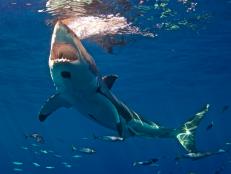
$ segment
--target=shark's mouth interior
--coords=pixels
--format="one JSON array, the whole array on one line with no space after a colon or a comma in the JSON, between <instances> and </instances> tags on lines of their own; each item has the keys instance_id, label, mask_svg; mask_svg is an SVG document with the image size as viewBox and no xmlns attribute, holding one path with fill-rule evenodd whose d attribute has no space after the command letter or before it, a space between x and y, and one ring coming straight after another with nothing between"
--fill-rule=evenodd
<instances>
[{"instance_id":1,"label":"shark's mouth interior","mask_svg":"<svg viewBox=\"0 0 231 174\"><path fill-rule=\"evenodd\" d=\"M51 61L52 60L55 62L53 63L64 62L74 62L72 61L78 60L78 53L77 49L70 44L66 43L54 43L52 47Z\"/></svg>"}]
</instances>

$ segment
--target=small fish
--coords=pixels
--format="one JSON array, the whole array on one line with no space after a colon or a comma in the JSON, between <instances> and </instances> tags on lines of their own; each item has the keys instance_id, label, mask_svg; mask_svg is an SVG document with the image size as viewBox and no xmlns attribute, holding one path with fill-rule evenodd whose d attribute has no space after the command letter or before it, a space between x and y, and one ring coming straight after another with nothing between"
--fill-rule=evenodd
<instances>
[{"instance_id":1,"label":"small fish","mask_svg":"<svg viewBox=\"0 0 231 174\"><path fill-rule=\"evenodd\" d=\"M206 128L207 131L213 128L214 124L213 121L209 123Z\"/></svg>"},{"instance_id":2,"label":"small fish","mask_svg":"<svg viewBox=\"0 0 231 174\"><path fill-rule=\"evenodd\" d=\"M43 143L45 142L44 139L40 134L36 133L32 133L32 134L25 135L26 140L27 139L29 138L33 139L38 143L44 144Z\"/></svg>"},{"instance_id":3,"label":"small fish","mask_svg":"<svg viewBox=\"0 0 231 174\"><path fill-rule=\"evenodd\" d=\"M66 164L65 167L67 168L71 168L73 166L69 164Z\"/></svg>"},{"instance_id":4,"label":"small fish","mask_svg":"<svg viewBox=\"0 0 231 174\"><path fill-rule=\"evenodd\" d=\"M41 149L40 151L41 153L48 154L48 151L46 150Z\"/></svg>"},{"instance_id":5,"label":"small fish","mask_svg":"<svg viewBox=\"0 0 231 174\"><path fill-rule=\"evenodd\" d=\"M31 6L33 4L29 3L24 4L27 6Z\"/></svg>"},{"instance_id":6,"label":"small fish","mask_svg":"<svg viewBox=\"0 0 231 174\"><path fill-rule=\"evenodd\" d=\"M82 153L91 154L95 153L97 151L93 149L92 148L84 147L79 148L79 149L73 145L72 146L72 151L78 151Z\"/></svg>"},{"instance_id":7,"label":"small fish","mask_svg":"<svg viewBox=\"0 0 231 174\"><path fill-rule=\"evenodd\" d=\"M82 156L80 155L74 155L71 157L76 158L82 158Z\"/></svg>"},{"instance_id":8,"label":"small fish","mask_svg":"<svg viewBox=\"0 0 231 174\"><path fill-rule=\"evenodd\" d=\"M43 11L45 10L41 9L37 11L39 12L37 13L40 13L45 12Z\"/></svg>"},{"instance_id":9,"label":"small fish","mask_svg":"<svg viewBox=\"0 0 231 174\"><path fill-rule=\"evenodd\" d=\"M152 159L145 161L141 161L135 162L134 161L133 166L159 166L159 165L155 163L159 161L159 159L155 158L153 159Z\"/></svg>"},{"instance_id":10,"label":"small fish","mask_svg":"<svg viewBox=\"0 0 231 174\"><path fill-rule=\"evenodd\" d=\"M32 164L36 167L40 167L40 164L36 163L37 162L32 162Z\"/></svg>"},{"instance_id":11,"label":"small fish","mask_svg":"<svg viewBox=\"0 0 231 174\"><path fill-rule=\"evenodd\" d=\"M229 109L229 105L225 105L222 109L222 113L223 113Z\"/></svg>"},{"instance_id":12,"label":"small fish","mask_svg":"<svg viewBox=\"0 0 231 174\"><path fill-rule=\"evenodd\" d=\"M29 148L25 146L21 146L21 149L26 150L30 149Z\"/></svg>"},{"instance_id":13,"label":"small fish","mask_svg":"<svg viewBox=\"0 0 231 174\"><path fill-rule=\"evenodd\" d=\"M77 151L88 154L92 154L96 152L94 149L85 147L83 147L81 148Z\"/></svg>"},{"instance_id":14,"label":"small fish","mask_svg":"<svg viewBox=\"0 0 231 174\"><path fill-rule=\"evenodd\" d=\"M227 152L228 151L226 151L222 149L217 150L219 151L211 152L198 152L192 153L194 152L186 154L180 157L176 157L175 160L178 160L187 158L192 160L196 160L211 156Z\"/></svg>"},{"instance_id":15,"label":"small fish","mask_svg":"<svg viewBox=\"0 0 231 174\"><path fill-rule=\"evenodd\" d=\"M71 165L66 162L62 162L63 165L67 168L71 168L73 166Z\"/></svg>"},{"instance_id":16,"label":"small fish","mask_svg":"<svg viewBox=\"0 0 231 174\"><path fill-rule=\"evenodd\" d=\"M226 142L225 145L231 145L231 142Z\"/></svg>"},{"instance_id":17,"label":"small fish","mask_svg":"<svg viewBox=\"0 0 231 174\"><path fill-rule=\"evenodd\" d=\"M31 146L35 147L39 147L39 145L37 144L32 143Z\"/></svg>"},{"instance_id":18,"label":"small fish","mask_svg":"<svg viewBox=\"0 0 231 174\"><path fill-rule=\"evenodd\" d=\"M47 166L44 168L49 169L54 169L56 167L52 166Z\"/></svg>"},{"instance_id":19,"label":"small fish","mask_svg":"<svg viewBox=\"0 0 231 174\"><path fill-rule=\"evenodd\" d=\"M54 154L54 157L61 158L63 156L56 154Z\"/></svg>"},{"instance_id":20,"label":"small fish","mask_svg":"<svg viewBox=\"0 0 231 174\"><path fill-rule=\"evenodd\" d=\"M124 138L123 137L115 136L97 136L93 134L93 138L96 139L104 141L113 142L124 141Z\"/></svg>"},{"instance_id":21,"label":"small fish","mask_svg":"<svg viewBox=\"0 0 231 174\"><path fill-rule=\"evenodd\" d=\"M23 171L24 170L19 168L15 168L12 170L19 172Z\"/></svg>"},{"instance_id":22,"label":"small fish","mask_svg":"<svg viewBox=\"0 0 231 174\"><path fill-rule=\"evenodd\" d=\"M11 162L15 165L23 165L23 163L18 161Z\"/></svg>"},{"instance_id":23,"label":"small fish","mask_svg":"<svg viewBox=\"0 0 231 174\"><path fill-rule=\"evenodd\" d=\"M72 151L77 151L78 150L73 144L72 147Z\"/></svg>"}]
</instances>

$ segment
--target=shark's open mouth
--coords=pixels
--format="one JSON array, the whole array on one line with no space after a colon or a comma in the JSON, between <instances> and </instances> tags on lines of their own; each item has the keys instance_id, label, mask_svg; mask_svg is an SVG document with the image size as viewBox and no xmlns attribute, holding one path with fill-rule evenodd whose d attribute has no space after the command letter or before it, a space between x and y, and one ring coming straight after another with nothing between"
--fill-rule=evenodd
<instances>
[{"instance_id":1,"label":"shark's open mouth","mask_svg":"<svg viewBox=\"0 0 231 174\"><path fill-rule=\"evenodd\" d=\"M68 62L72 62L78 60L78 53L77 49L70 44L66 43L54 43L52 47L51 61L52 59L54 62L55 63Z\"/></svg>"}]
</instances>

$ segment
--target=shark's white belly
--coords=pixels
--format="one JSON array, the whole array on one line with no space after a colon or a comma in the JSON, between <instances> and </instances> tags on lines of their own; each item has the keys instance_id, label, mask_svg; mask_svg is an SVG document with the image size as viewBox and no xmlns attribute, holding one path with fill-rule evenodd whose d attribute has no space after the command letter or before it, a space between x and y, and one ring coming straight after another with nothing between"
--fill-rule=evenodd
<instances>
[{"instance_id":1,"label":"shark's white belly","mask_svg":"<svg viewBox=\"0 0 231 174\"><path fill-rule=\"evenodd\" d=\"M58 93L61 93L64 99L74 108L78 110L81 114L86 116L106 127L113 129L117 128L116 127L116 123L120 122L118 113L116 107L103 95L97 92L98 84L98 79L99 77L95 75L90 71L88 66L83 65L79 65L78 67L66 65L62 65L60 66L56 66L56 69L52 71L53 80L56 85ZM71 73L71 78L64 79L60 75L62 71L66 71Z\"/></svg>"},{"instance_id":2,"label":"shark's white belly","mask_svg":"<svg viewBox=\"0 0 231 174\"><path fill-rule=\"evenodd\" d=\"M120 122L119 121L118 118L119 118L117 110L113 104L104 96L99 93L95 92L94 94L88 95L84 95L80 97L81 96L72 97L69 102L73 105L72 106L82 114L102 125L109 128L114 129L116 128L116 123Z\"/></svg>"}]
</instances>

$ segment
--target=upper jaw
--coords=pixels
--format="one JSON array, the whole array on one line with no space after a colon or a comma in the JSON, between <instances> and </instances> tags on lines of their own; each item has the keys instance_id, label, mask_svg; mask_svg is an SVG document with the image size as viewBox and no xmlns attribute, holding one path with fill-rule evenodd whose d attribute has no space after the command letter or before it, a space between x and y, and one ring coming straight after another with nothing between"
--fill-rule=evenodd
<instances>
[{"instance_id":1,"label":"upper jaw","mask_svg":"<svg viewBox=\"0 0 231 174\"><path fill-rule=\"evenodd\" d=\"M49 61L49 65L52 66L57 63L69 63L74 62L79 60L80 56L79 50L77 45L77 41L78 39L74 32L69 29L66 25L59 21L58 21L55 26L52 37L51 48Z\"/></svg>"}]
</instances>

